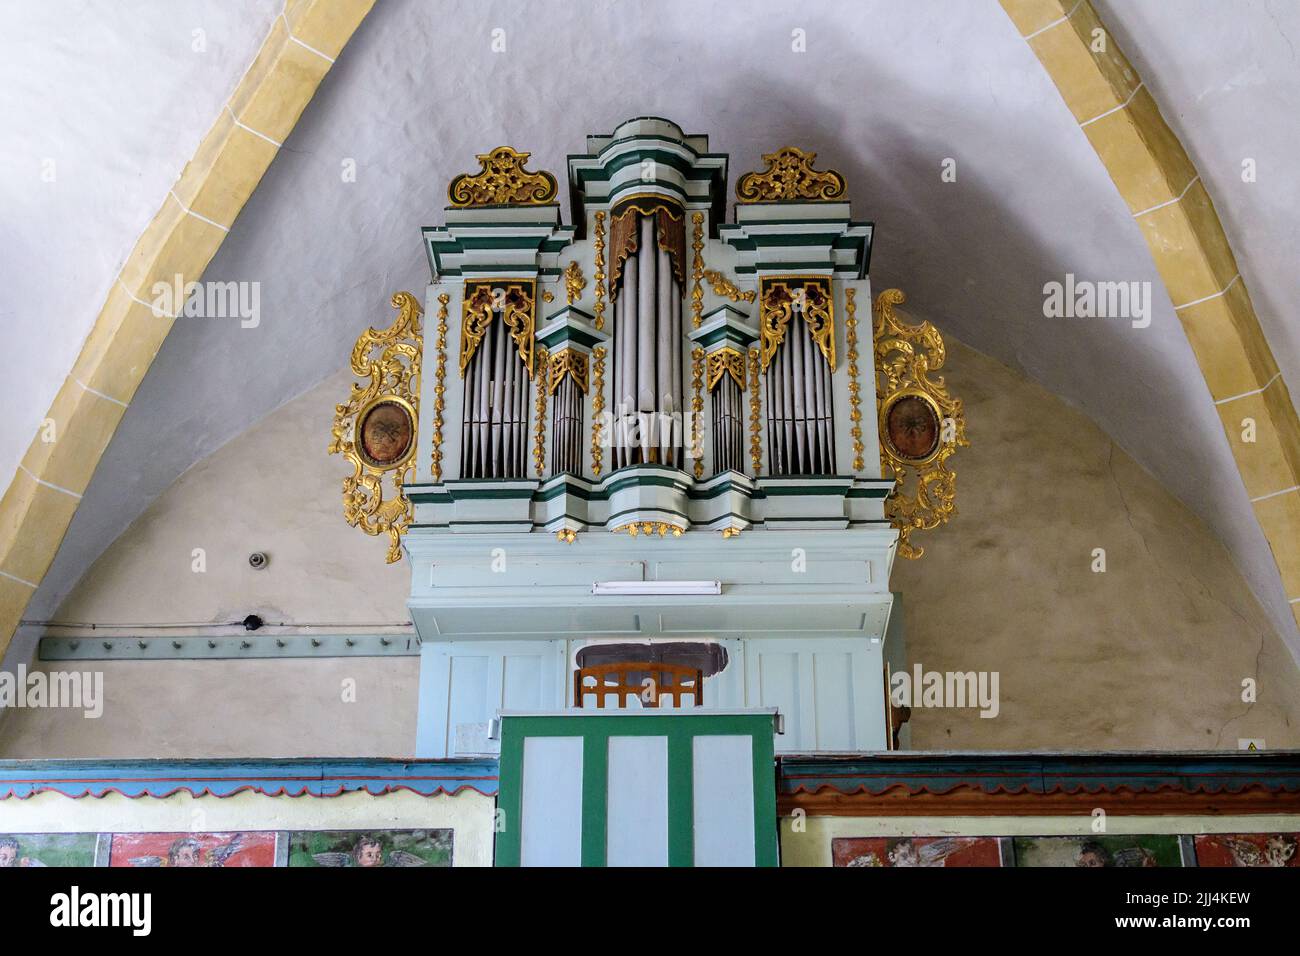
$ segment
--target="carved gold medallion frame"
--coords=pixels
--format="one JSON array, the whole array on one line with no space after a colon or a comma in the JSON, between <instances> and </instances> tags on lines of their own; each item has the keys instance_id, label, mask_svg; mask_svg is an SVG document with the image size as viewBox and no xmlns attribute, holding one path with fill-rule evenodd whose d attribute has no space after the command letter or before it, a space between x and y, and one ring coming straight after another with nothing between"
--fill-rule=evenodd
<instances>
[{"instance_id":1,"label":"carved gold medallion frame","mask_svg":"<svg viewBox=\"0 0 1300 956\"><path fill-rule=\"evenodd\" d=\"M353 383L347 403L337 404L328 453L341 454L353 465L353 474L343 479L343 509L346 522L372 536L386 534L391 538L386 562L393 563L401 559L401 537L413 518L413 508L404 493L404 484L415 469L414 458L417 444L420 377L423 350L420 306L413 293L399 292L393 295L390 304L400 312L392 324L382 331L370 328L357 339L351 357L351 371L369 380L364 384ZM405 445L390 457L379 458L368 452L366 431L370 416L384 410L389 422L376 438L383 439L393 436L393 412L398 423L405 421ZM400 436L404 427L399 425L396 434Z\"/></svg>"},{"instance_id":2,"label":"carved gold medallion frame","mask_svg":"<svg viewBox=\"0 0 1300 956\"><path fill-rule=\"evenodd\" d=\"M933 530L956 515L955 474L946 464L958 446L967 446L963 402L949 393L943 378L931 374L943 366L947 355L941 334L927 321L913 326L902 321L893 310L906 299L898 288L882 291L875 301L874 344L882 476L898 480L894 491L886 501L886 514L900 533L899 554L907 558L919 558L925 550L910 539L914 531ZM905 447L918 434L927 439L921 447Z\"/></svg>"}]
</instances>

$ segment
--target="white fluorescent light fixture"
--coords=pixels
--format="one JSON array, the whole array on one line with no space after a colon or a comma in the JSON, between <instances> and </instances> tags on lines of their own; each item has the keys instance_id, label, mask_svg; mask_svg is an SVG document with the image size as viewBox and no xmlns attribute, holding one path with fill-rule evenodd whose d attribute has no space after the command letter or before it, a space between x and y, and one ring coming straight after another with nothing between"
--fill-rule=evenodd
<instances>
[{"instance_id":1,"label":"white fluorescent light fixture","mask_svg":"<svg viewBox=\"0 0 1300 956\"><path fill-rule=\"evenodd\" d=\"M655 596L721 595L721 581L714 581L610 581L592 583L592 595Z\"/></svg>"}]
</instances>

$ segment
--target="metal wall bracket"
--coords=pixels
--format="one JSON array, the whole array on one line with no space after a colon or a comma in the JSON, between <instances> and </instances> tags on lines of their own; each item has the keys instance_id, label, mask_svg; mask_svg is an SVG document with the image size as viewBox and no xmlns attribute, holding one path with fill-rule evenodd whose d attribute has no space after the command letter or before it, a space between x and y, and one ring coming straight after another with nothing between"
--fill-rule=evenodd
<instances>
[{"instance_id":1,"label":"metal wall bracket","mask_svg":"<svg viewBox=\"0 0 1300 956\"><path fill-rule=\"evenodd\" d=\"M181 636L49 636L41 638L39 645L39 659L43 661L74 660L157 660L246 659L410 656L419 654L420 642L416 634L396 634L248 635L213 636L211 637Z\"/></svg>"}]
</instances>

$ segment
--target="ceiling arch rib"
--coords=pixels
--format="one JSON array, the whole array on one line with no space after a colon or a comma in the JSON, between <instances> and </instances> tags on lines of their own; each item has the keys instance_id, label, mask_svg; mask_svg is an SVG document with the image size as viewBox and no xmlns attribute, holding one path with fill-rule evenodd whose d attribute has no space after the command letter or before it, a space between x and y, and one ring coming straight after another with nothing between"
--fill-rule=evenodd
<instances>
[{"instance_id":1,"label":"ceiling arch rib","mask_svg":"<svg viewBox=\"0 0 1300 956\"><path fill-rule=\"evenodd\" d=\"M1300 622L1300 418L1261 327L1218 214L1202 180L1178 138L1166 124L1153 97L1087 0L1001 0L1002 6L1042 64L1103 163L1143 234L1204 376L1258 520L1267 539L1298 626Z\"/></svg>"},{"instance_id":2,"label":"ceiling arch rib","mask_svg":"<svg viewBox=\"0 0 1300 956\"><path fill-rule=\"evenodd\" d=\"M346 43L372 7L374 0L290 0L275 21L255 60L128 257L81 350L0 503L0 656L8 646L27 606L49 568L102 455L176 317L158 314L151 301L154 284L198 282L235 220Z\"/></svg>"}]
</instances>

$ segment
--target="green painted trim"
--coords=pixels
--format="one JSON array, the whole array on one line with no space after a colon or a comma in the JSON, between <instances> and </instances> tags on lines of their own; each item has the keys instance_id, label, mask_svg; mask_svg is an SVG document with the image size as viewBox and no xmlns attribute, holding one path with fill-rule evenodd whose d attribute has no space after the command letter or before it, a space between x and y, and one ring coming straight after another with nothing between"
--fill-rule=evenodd
<instances>
[{"instance_id":1,"label":"green painted trim","mask_svg":"<svg viewBox=\"0 0 1300 956\"><path fill-rule=\"evenodd\" d=\"M679 733L668 736L668 867L690 867L694 865L693 737Z\"/></svg>"},{"instance_id":2,"label":"green painted trim","mask_svg":"<svg viewBox=\"0 0 1300 956\"><path fill-rule=\"evenodd\" d=\"M776 775L773 735L753 734L752 739L754 813L755 867L775 867L779 865L779 838L776 801Z\"/></svg>"},{"instance_id":3,"label":"green painted trim","mask_svg":"<svg viewBox=\"0 0 1300 956\"><path fill-rule=\"evenodd\" d=\"M497 817L494 821L495 841L495 865L502 867L519 867L521 862L522 780L524 745L525 735L510 735L503 732L498 773L499 783L497 802Z\"/></svg>"},{"instance_id":4,"label":"green painted trim","mask_svg":"<svg viewBox=\"0 0 1300 956\"><path fill-rule=\"evenodd\" d=\"M582 820L581 859L583 867L603 867L607 865L608 831L608 762L609 736L585 735L583 740Z\"/></svg>"}]
</instances>

